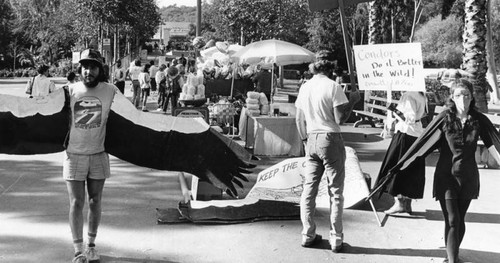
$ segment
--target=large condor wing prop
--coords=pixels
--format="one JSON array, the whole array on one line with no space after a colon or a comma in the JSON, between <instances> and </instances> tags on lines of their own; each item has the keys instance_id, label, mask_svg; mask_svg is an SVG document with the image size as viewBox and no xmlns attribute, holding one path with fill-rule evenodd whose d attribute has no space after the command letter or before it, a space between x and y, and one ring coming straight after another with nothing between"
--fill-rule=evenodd
<instances>
[{"instance_id":1,"label":"large condor wing prop","mask_svg":"<svg viewBox=\"0 0 500 263\"><path fill-rule=\"evenodd\" d=\"M250 162L252 156L239 145L214 131L201 119L179 118L156 114L144 113L136 110L134 106L121 94L116 94L108 120L105 147L107 152L121 159L134 164L155 169L187 172L209 182L233 196L237 195L235 185L242 187L242 181L248 181L244 174L250 172L246 169L255 167ZM69 110L65 103L64 92L60 90L41 101L0 94L0 153L15 154L38 154L58 152L64 150L63 143L67 134L69 125Z\"/></svg>"}]
</instances>

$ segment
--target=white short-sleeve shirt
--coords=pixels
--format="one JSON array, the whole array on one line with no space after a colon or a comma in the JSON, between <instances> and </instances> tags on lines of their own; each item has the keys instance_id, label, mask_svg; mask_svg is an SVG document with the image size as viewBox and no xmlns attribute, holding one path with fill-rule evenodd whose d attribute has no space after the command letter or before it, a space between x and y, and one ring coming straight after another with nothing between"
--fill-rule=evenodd
<instances>
[{"instance_id":1,"label":"white short-sleeve shirt","mask_svg":"<svg viewBox=\"0 0 500 263\"><path fill-rule=\"evenodd\" d=\"M425 95L418 92L412 91L404 92L398 103L397 109L402 112L405 117L406 121L399 120L395 126L395 130L409 135L414 137L418 137L423 133L424 129L420 120L426 115L427 99Z\"/></svg>"},{"instance_id":2,"label":"white short-sleeve shirt","mask_svg":"<svg viewBox=\"0 0 500 263\"><path fill-rule=\"evenodd\" d=\"M301 87L295 104L297 108L303 111L305 117L307 133L340 132L340 126L336 123L333 109L338 106L348 103L348 99L344 93L341 86L326 76L321 74L316 74Z\"/></svg>"}]
</instances>

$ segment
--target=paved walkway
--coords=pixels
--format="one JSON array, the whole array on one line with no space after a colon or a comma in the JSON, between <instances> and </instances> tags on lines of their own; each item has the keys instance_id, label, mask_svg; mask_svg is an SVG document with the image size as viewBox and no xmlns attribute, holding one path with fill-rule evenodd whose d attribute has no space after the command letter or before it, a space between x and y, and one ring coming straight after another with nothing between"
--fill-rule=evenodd
<instances>
[{"instance_id":1,"label":"paved walkway","mask_svg":"<svg viewBox=\"0 0 500 263\"><path fill-rule=\"evenodd\" d=\"M391 206L391 197L385 195L375 203L385 227L379 227L368 205L364 204L344 212L345 249L341 254L332 254L325 239L318 248L306 249L300 246L300 221L273 221L228 225L196 225L192 224L156 225L155 208L174 207L182 199L176 173L159 171L139 167L111 157L112 177L105 184L102 222L96 242L102 257L101 262L146 262L155 263L178 262L392 262L441 262L445 256L443 236L444 225L438 203L431 198L432 179L436 158L434 154L427 161L427 182L424 197L413 204L414 216L383 218L382 211ZM61 167L62 153L45 155L22 156L0 155L0 262L11 263L52 262L70 262L72 257L71 236L67 220L68 200L65 185L61 177ZM462 245L461 256L466 262L500 262L500 210L497 193L500 188L498 170L481 169L481 194L479 199L472 202L467 218L467 231ZM374 180L389 142L378 137L380 129L342 126L347 145L356 149L363 171L371 175ZM283 158L263 158L250 176L250 182L245 185L244 195L255 181L258 172L279 161ZM319 210L317 215L318 233L327 236L328 230L328 210Z\"/></svg>"}]
</instances>

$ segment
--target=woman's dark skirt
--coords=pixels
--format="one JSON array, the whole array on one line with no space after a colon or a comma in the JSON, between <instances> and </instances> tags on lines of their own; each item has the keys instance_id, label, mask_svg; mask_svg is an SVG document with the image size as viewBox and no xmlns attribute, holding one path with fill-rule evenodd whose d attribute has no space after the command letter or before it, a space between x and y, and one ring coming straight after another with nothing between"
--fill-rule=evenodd
<instances>
[{"instance_id":1,"label":"woman's dark skirt","mask_svg":"<svg viewBox=\"0 0 500 263\"><path fill-rule=\"evenodd\" d=\"M395 166L415 141L417 137L410 136L404 133L397 132L392 139L381 166L376 182L375 187L376 187L383 183L384 185L381 189L381 193L384 192L388 193L394 196L401 195L414 199L419 199L423 197L425 181L425 158L418 158L409 166L404 170L398 172L397 176L389 175L390 169Z\"/></svg>"}]
</instances>

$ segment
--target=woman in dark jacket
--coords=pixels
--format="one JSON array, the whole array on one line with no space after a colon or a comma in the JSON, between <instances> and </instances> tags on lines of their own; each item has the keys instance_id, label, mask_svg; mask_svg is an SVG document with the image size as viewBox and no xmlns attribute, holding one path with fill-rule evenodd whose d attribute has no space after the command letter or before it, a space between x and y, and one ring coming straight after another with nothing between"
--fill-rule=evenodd
<instances>
[{"instance_id":1,"label":"woman in dark jacket","mask_svg":"<svg viewBox=\"0 0 500 263\"><path fill-rule=\"evenodd\" d=\"M412 176L404 171L420 158L424 158L434 150L439 149L440 154L435 170L433 195L439 202L444 216L445 226L445 241L447 256L444 262L458 262L459 248L465 233L465 223L464 219L472 199L477 199L479 192L479 173L475 157L477 143L480 137L495 161L500 162L500 135L491 122L486 116L476 110L473 95L473 85L465 79L459 79L451 87L450 97L447 102L447 108L436 117L429 125L424 132L410 148L394 168L390 170L388 178L396 180L401 176ZM391 180L386 180L376 187L372 194L384 187Z\"/></svg>"}]
</instances>

